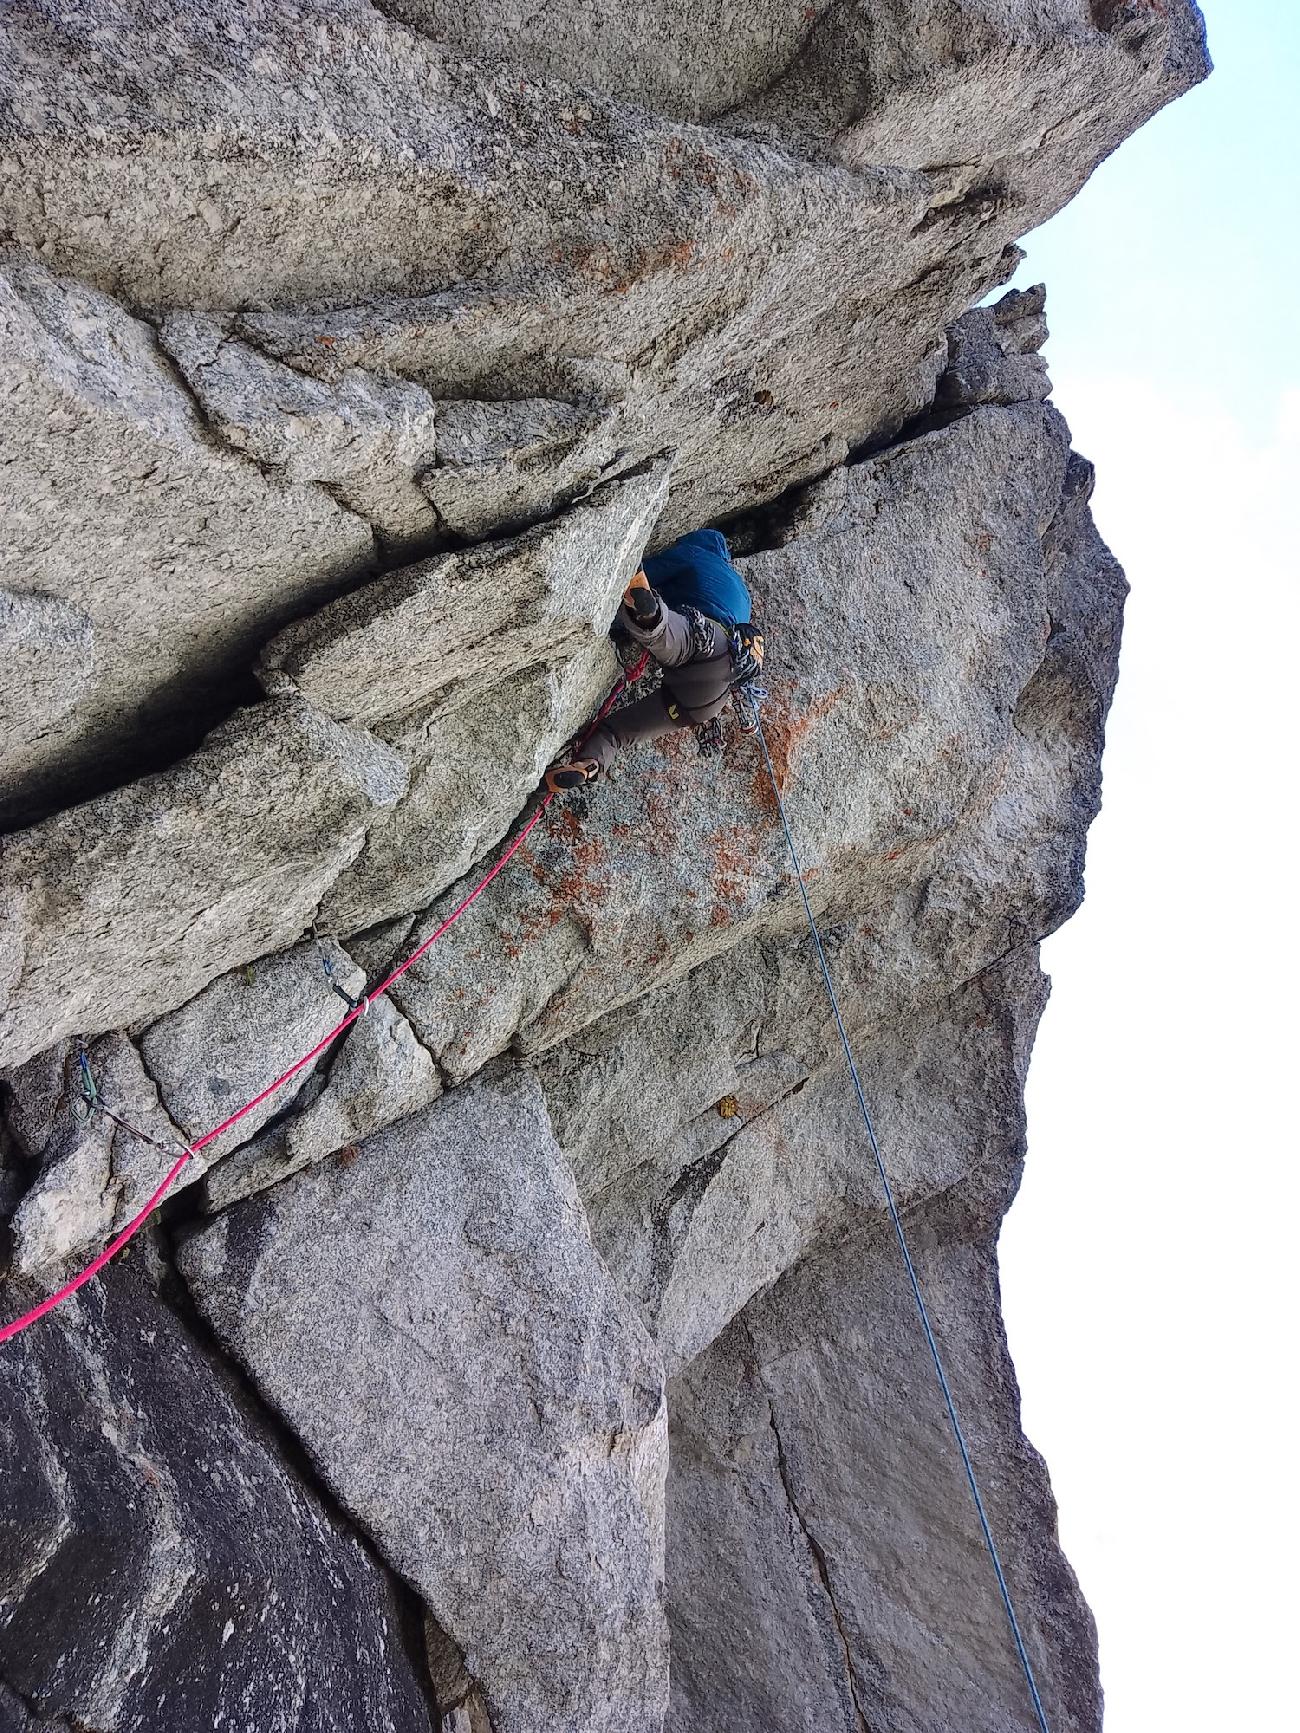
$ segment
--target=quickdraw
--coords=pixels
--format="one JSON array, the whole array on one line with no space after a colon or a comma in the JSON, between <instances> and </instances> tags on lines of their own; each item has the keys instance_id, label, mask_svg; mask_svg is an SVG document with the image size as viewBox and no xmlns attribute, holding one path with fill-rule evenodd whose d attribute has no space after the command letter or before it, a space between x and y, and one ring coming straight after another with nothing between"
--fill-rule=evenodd
<instances>
[{"instance_id":1,"label":"quickdraw","mask_svg":"<svg viewBox=\"0 0 1300 1733\"><path fill-rule=\"evenodd\" d=\"M733 629L730 638L733 672L731 690L742 733L752 736L758 729L760 708L768 693L762 679L764 655L764 636L758 625L751 622Z\"/></svg>"},{"instance_id":2,"label":"quickdraw","mask_svg":"<svg viewBox=\"0 0 1300 1733\"><path fill-rule=\"evenodd\" d=\"M751 736L758 730L760 705L767 695L761 679L764 649L762 630L752 622L731 628L726 637L732 665L729 692L742 736ZM726 745L721 715L696 726L695 730L698 749L702 756L721 755ZM712 624L691 607L684 610L691 618L693 640L697 647L704 641L707 652L712 650Z\"/></svg>"}]
</instances>

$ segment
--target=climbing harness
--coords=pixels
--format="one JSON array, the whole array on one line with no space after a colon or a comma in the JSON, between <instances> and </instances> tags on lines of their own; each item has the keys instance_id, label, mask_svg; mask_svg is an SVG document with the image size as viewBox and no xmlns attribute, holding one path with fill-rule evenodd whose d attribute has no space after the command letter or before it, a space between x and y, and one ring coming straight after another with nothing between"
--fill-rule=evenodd
<instances>
[{"instance_id":1,"label":"climbing harness","mask_svg":"<svg viewBox=\"0 0 1300 1733\"><path fill-rule=\"evenodd\" d=\"M134 1236L156 1210L187 1163L275 1093L327 1049L368 1010L374 1000L384 995L462 916L519 851L556 797L547 791L532 814L487 873L422 943L372 990L353 1003L343 1019L269 1085L216 1126L180 1150L169 1170L143 1207L87 1267L20 1317L0 1327L0 1344L17 1336L89 1282ZM83 1051L79 1054L82 1090L93 1111L101 1111L126 1130L170 1154L172 1151L110 1112L100 1098ZM637 666L620 677L581 738L588 738L609 713L629 682L642 672L649 658L643 656Z\"/></svg>"},{"instance_id":2,"label":"climbing harness","mask_svg":"<svg viewBox=\"0 0 1300 1733\"><path fill-rule=\"evenodd\" d=\"M887 1207L962 1462L1031 1700L1041 1733L1051 1733L982 1498L969 1451L880 1148L807 889L805 878L763 729L755 717L755 727L824 984L843 1049Z\"/></svg>"},{"instance_id":3,"label":"climbing harness","mask_svg":"<svg viewBox=\"0 0 1300 1733\"><path fill-rule=\"evenodd\" d=\"M714 647L714 632L716 623L698 608L689 604L682 604L679 611L687 620L690 627L691 639L692 660L711 660L715 654Z\"/></svg>"},{"instance_id":4,"label":"climbing harness","mask_svg":"<svg viewBox=\"0 0 1300 1733\"><path fill-rule=\"evenodd\" d=\"M728 646L732 667L729 694L742 736L753 735L758 729L760 707L768 694L762 681L763 635L756 625L746 624L732 628L728 635ZM702 756L717 756L725 750L725 740L722 715L695 726L697 746Z\"/></svg>"},{"instance_id":5,"label":"climbing harness","mask_svg":"<svg viewBox=\"0 0 1300 1733\"><path fill-rule=\"evenodd\" d=\"M733 664L732 691L745 687L751 687L760 680L764 657L764 633L756 622L749 622L733 628L729 634L729 647Z\"/></svg>"},{"instance_id":6,"label":"climbing harness","mask_svg":"<svg viewBox=\"0 0 1300 1733\"><path fill-rule=\"evenodd\" d=\"M727 651L731 665L727 693L738 716L741 734L752 734L756 728L759 707L766 694L761 678L763 655L763 634L755 624L748 623L726 630ZM688 603L680 610L689 620L693 653L696 660L714 660L714 632L718 623ZM720 714L706 721L693 724L697 746L701 756L719 756L726 749L722 718ZM670 717L677 717L677 706L671 703L668 707Z\"/></svg>"},{"instance_id":7,"label":"climbing harness","mask_svg":"<svg viewBox=\"0 0 1300 1733\"><path fill-rule=\"evenodd\" d=\"M768 695L762 676L764 653L764 635L756 623L751 622L733 629L730 639L733 672L731 686L733 706L738 716L741 734L752 735L758 731L760 707Z\"/></svg>"}]
</instances>

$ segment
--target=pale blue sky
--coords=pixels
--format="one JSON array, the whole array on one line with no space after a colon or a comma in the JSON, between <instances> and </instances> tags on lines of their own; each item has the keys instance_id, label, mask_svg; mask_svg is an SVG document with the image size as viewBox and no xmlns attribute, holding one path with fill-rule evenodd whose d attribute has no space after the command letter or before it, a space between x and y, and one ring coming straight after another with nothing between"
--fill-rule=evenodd
<instances>
[{"instance_id":1,"label":"pale blue sky","mask_svg":"<svg viewBox=\"0 0 1300 1733\"><path fill-rule=\"evenodd\" d=\"M1291 1113L1300 1037L1293 1001L1300 954L1295 881L1300 618L1293 502L1300 496L1297 96L1300 91L1300 7L1275 0L1207 0L1213 78L1126 143L1067 210L1030 238L1017 285L1046 280L1054 397L1098 472L1094 514L1131 580L1118 692L1108 732L1103 811L1090 837L1085 908L1043 952L1055 986L1030 1071L1027 1179L1002 1235L1004 1301L1030 1435L1047 1456L1061 1508L1062 1536L1099 1621L1108 1733L1263 1733L1300 1727L1290 1661L1300 1614L1292 1563L1300 1537L1294 1433L1300 1145Z\"/></svg>"},{"instance_id":2,"label":"pale blue sky","mask_svg":"<svg viewBox=\"0 0 1300 1733\"><path fill-rule=\"evenodd\" d=\"M1031 255L1015 281L1049 283L1054 358L1070 366L1095 364L1160 380L1174 393L1228 400L1247 417L1263 413L1283 383L1300 379L1294 323L1300 292L1300 180L1295 169L1300 143L1300 7L1291 0L1210 0L1203 5L1216 72L1201 86L1165 110L1100 166L1080 197L1022 244Z\"/></svg>"}]
</instances>

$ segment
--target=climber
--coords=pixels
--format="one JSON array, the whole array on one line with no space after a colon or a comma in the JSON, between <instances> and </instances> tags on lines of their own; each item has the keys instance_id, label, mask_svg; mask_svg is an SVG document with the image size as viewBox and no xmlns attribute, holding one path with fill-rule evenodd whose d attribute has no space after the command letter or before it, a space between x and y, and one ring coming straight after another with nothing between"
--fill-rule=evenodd
<instances>
[{"instance_id":1,"label":"climber","mask_svg":"<svg viewBox=\"0 0 1300 1733\"><path fill-rule=\"evenodd\" d=\"M660 690L612 713L581 746L582 756L546 772L546 788L555 792L580 786L603 773L618 750L636 742L656 739L690 726L704 733L719 718L737 684L756 675L763 660L763 637L752 622L750 593L731 559L725 538L716 530L698 530L682 536L660 553L647 558L628 585L614 630L645 648L665 672Z\"/></svg>"}]
</instances>

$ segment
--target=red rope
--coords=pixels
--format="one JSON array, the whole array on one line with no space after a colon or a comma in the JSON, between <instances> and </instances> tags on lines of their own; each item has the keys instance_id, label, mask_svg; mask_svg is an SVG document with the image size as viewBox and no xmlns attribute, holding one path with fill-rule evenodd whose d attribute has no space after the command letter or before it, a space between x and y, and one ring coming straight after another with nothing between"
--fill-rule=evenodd
<instances>
[{"instance_id":1,"label":"red rope","mask_svg":"<svg viewBox=\"0 0 1300 1733\"><path fill-rule=\"evenodd\" d=\"M158 1207L187 1162L278 1091L287 1082L324 1051L368 1009L371 1002L385 994L469 908L512 859L544 815L555 796L549 791L522 829L484 877L422 943L328 1033L262 1091L185 1149L142 1209L86 1268L22 1316L0 1328L0 1344L29 1327L92 1279L135 1234ZM609 713L625 688L643 675L649 659L648 652L618 680L577 745L585 742Z\"/></svg>"}]
</instances>

